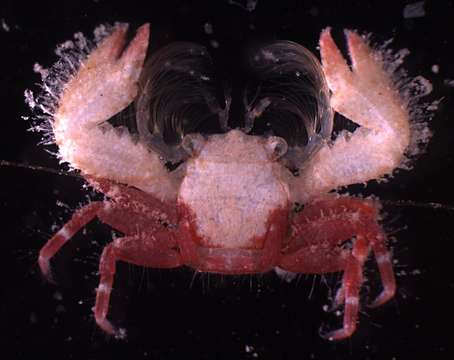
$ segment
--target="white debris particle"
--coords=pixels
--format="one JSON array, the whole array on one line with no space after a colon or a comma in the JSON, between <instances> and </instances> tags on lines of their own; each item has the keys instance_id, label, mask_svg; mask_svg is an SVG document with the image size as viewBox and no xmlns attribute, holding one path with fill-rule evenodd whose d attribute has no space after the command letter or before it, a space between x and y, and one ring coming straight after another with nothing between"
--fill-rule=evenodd
<instances>
[{"instance_id":1,"label":"white debris particle","mask_svg":"<svg viewBox=\"0 0 454 360\"><path fill-rule=\"evenodd\" d=\"M37 323L37 315L33 312L31 313L30 314L29 320L31 324L33 324Z\"/></svg>"},{"instance_id":2,"label":"white debris particle","mask_svg":"<svg viewBox=\"0 0 454 360\"><path fill-rule=\"evenodd\" d=\"M30 90L27 89L24 91L25 101L32 110L36 107L37 104L36 103L34 99L33 92Z\"/></svg>"},{"instance_id":3,"label":"white debris particle","mask_svg":"<svg viewBox=\"0 0 454 360\"><path fill-rule=\"evenodd\" d=\"M312 6L310 10L309 9L309 14L314 17L318 16L319 12L319 10L316 6Z\"/></svg>"},{"instance_id":4,"label":"white debris particle","mask_svg":"<svg viewBox=\"0 0 454 360\"><path fill-rule=\"evenodd\" d=\"M274 270L276 274L280 279L285 281L289 283L295 279L297 275L296 273L293 273L282 269L278 267L275 267Z\"/></svg>"},{"instance_id":5,"label":"white debris particle","mask_svg":"<svg viewBox=\"0 0 454 360\"><path fill-rule=\"evenodd\" d=\"M434 74L438 74L439 72L439 65L437 64L433 64L435 65L432 65L431 69Z\"/></svg>"},{"instance_id":6,"label":"white debris particle","mask_svg":"<svg viewBox=\"0 0 454 360\"><path fill-rule=\"evenodd\" d=\"M413 275L420 275L421 273L422 272L418 269L414 269L411 273Z\"/></svg>"},{"instance_id":7,"label":"white debris particle","mask_svg":"<svg viewBox=\"0 0 454 360\"><path fill-rule=\"evenodd\" d=\"M434 100L432 103L428 104L427 108L425 109L428 111L437 111L439 106L440 100Z\"/></svg>"},{"instance_id":8,"label":"white debris particle","mask_svg":"<svg viewBox=\"0 0 454 360\"><path fill-rule=\"evenodd\" d=\"M55 54L60 57L64 57L66 51L71 50L75 48L74 42L70 40L68 40L58 45L56 49L55 50Z\"/></svg>"},{"instance_id":9,"label":"white debris particle","mask_svg":"<svg viewBox=\"0 0 454 360\"><path fill-rule=\"evenodd\" d=\"M45 68L41 65L39 63L35 63L33 67L33 71L36 73L40 74L42 80L45 80L47 77L49 73L49 70Z\"/></svg>"},{"instance_id":10,"label":"white debris particle","mask_svg":"<svg viewBox=\"0 0 454 360\"><path fill-rule=\"evenodd\" d=\"M280 60L270 51L265 50L261 52L264 58L265 59L276 63L277 62Z\"/></svg>"},{"instance_id":11,"label":"white debris particle","mask_svg":"<svg viewBox=\"0 0 454 360\"><path fill-rule=\"evenodd\" d=\"M213 27L211 23L208 22L204 24L204 30L206 34L212 34L213 32Z\"/></svg>"},{"instance_id":12,"label":"white debris particle","mask_svg":"<svg viewBox=\"0 0 454 360\"><path fill-rule=\"evenodd\" d=\"M216 40L212 40L211 39L210 44L213 48L218 48L219 46L219 42Z\"/></svg>"},{"instance_id":13,"label":"white debris particle","mask_svg":"<svg viewBox=\"0 0 454 360\"><path fill-rule=\"evenodd\" d=\"M229 4L238 6L245 10L249 12L251 12L255 10L258 2L258 0L248 0L246 1L246 5L244 5L238 1L228 0L228 2Z\"/></svg>"},{"instance_id":14,"label":"white debris particle","mask_svg":"<svg viewBox=\"0 0 454 360\"><path fill-rule=\"evenodd\" d=\"M245 345L245 351L248 353L252 353L250 352L254 351L254 347L249 345Z\"/></svg>"},{"instance_id":15,"label":"white debris particle","mask_svg":"<svg viewBox=\"0 0 454 360\"><path fill-rule=\"evenodd\" d=\"M251 12L255 10L256 6L257 6L258 0L248 0L247 2L246 9Z\"/></svg>"},{"instance_id":16,"label":"white debris particle","mask_svg":"<svg viewBox=\"0 0 454 360\"><path fill-rule=\"evenodd\" d=\"M404 8L403 12L403 16L405 19L414 18L424 17L425 15L424 5L424 1L419 1L409 4L407 4Z\"/></svg>"},{"instance_id":17,"label":"white debris particle","mask_svg":"<svg viewBox=\"0 0 454 360\"><path fill-rule=\"evenodd\" d=\"M53 298L58 301L61 301L63 298L62 294L58 291L57 291L53 294Z\"/></svg>"},{"instance_id":18,"label":"white debris particle","mask_svg":"<svg viewBox=\"0 0 454 360\"><path fill-rule=\"evenodd\" d=\"M328 312L329 310L329 306L326 304L322 306L322 309L324 312Z\"/></svg>"},{"instance_id":19,"label":"white debris particle","mask_svg":"<svg viewBox=\"0 0 454 360\"><path fill-rule=\"evenodd\" d=\"M83 300L79 300L78 303L80 305L84 304L83 303Z\"/></svg>"},{"instance_id":20,"label":"white debris particle","mask_svg":"<svg viewBox=\"0 0 454 360\"><path fill-rule=\"evenodd\" d=\"M3 30L7 32L11 31L10 30L10 27L9 26L6 22L4 18L2 18L1 21L1 25Z\"/></svg>"},{"instance_id":21,"label":"white debris particle","mask_svg":"<svg viewBox=\"0 0 454 360\"><path fill-rule=\"evenodd\" d=\"M445 79L444 82L445 85L450 87L454 87L454 80L452 79Z\"/></svg>"}]
</instances>

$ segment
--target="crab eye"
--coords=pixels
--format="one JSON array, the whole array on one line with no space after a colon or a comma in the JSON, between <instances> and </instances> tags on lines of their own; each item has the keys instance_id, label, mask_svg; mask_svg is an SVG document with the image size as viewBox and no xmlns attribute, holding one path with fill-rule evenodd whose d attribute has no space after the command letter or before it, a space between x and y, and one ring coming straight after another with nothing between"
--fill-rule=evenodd
<instances>
[{"instance_id":1,"label":"crab eye","mask_svg":"<svg viewBox=\"0 0 454 360\"><path fill-rule=\"evenodd\" d=\"M295 159L295 163L299 164L318 149L317 144L331 135L333 114L330 105L329 90L319 61L310 51L298 44L287 41L279 41L260 47L250 55L249 64L253 77L246 89L243 100L247 110L245 122L245 128L250 128L252 133L256 132L269 133L285 138L292 148L304 148L304 152L299 151L301 159ZM290 153L295 154L295 150Z\"/></svg>"},{"instance_id":2,"label":"crab eye","mask_svg":"<svg viewBox=\"0 0 454 360\"><path fill-rule=\"evenodd\" d=\"M182 141L182 146L185 151L191 156L193 156L200 153L205 143L205 138L200 134L195 133L191 134L185 135Z\"/></svg>"},{"instance_id":3,"label":"crab eye","mask_svg":"<svg viewBox=\"0 0 454 360\"><path fill-rule=\"evenodd\" d=\"M273 136L268 138L266 143L266 147L269 152L270 156L273 160L276 160L280 158L286 154L288 149L288 145L287 143L283 138L275 136Z\"/></svg>"},{"instance_id":4,"label":"crab eye","mask_svg":"<svg viewBox=\"0 0 454 360\"><path fill-rule=\"evenodd\" d=\"M199 126L212 127L214 132L222 132L227 126L227 122L230 102L226 97L225 105L221 106L218 96L211 58L206 48L197 44L182 42L171 44L157 51L147 62L141 76L140 85L140 92L136 101L136 117L139 139L152 150L158 153L167 161L176 162L183 160L187 155L181 144L185 134L197 131Z\"/></svg>"}]
</instances>

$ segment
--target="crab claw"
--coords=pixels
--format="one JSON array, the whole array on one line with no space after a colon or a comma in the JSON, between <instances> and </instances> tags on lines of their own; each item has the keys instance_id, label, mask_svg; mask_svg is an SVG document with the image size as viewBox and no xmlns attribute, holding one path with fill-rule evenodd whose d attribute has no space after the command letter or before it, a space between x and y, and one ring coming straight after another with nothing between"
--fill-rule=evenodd
<instances>
[{"instance_id":1,"label":"crab claw","mask_svg":"<svg viewBox=\"0 0 454 360\"><path fill-rule=\"evenodd\" d=\"M59 105L55 113L53 127L57 144L60 146L68 137L66 132L93 126L108 119L128 106L137 95L138 87L137 83L142 69L148 45L149 33L149 24L145 24L138 29L136 35L127 48L124 49L128 27L128 24L119 24L110 36L104 39L95 50L90 53L86 60L82 62L79 70L71 80L65 85L65 89L59 100Z\"/></svg>"},{"instance_id":2,"label":"crab claw","mask_svg":"<svg viewBox=\"0 0 454 360\"><path fill-rule=\"evenodd\" d=\"M380 52L373 50L362 36L352 30L345 30L346 37L351 64L350 68L331 36L330 29L326 28L322 33L320 39L320 50L323 68L329 87L332 92L331 105L335 110L356 123L364 127L381 131L392 136L392 144L394 155L398 162L409 143L410 133L408 114L403 102L388 73L384 69L383 60Z\"/></svg>"}]
</instances>

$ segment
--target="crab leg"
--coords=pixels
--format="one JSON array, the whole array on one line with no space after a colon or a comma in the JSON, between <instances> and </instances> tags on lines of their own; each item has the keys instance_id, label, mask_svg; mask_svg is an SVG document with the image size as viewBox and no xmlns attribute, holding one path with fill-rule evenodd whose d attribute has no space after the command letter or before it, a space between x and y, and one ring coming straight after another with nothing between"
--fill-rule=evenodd
<instances>
[{"instance_id":1,"label":"crab leg","mask_svg":"<svg viewBox=\"0 0 454 360\"><path fill-rule=\"evenodd\" d=\"M50 281L52 281L52 277L49 262L50 260L68 240L72 238L75 234L79 230L96 217L100 209L103 205L103 202L91 202L75 212L70 220L50 239L47 242L40 250L38 261L42 274Z\"/></svg>"},{"instance_id":2,"label":"crab leg","mask_svg":"<svg viewBox=\"0 0 454 360\"><path fill-rule=\"evenodd\" d=\"M321 335L325 338L332 341L346 338L352 335L356 329L359 307L359 293L363 280L363 266L369 252L369 247L366 238L359 234L357 237L351 254L346 261L346 265L344 271L343 282L342 286L343 290L343 299L345 306L344 311L343 328Z\"/></svg>"},{"instance_id":3,"label":"crab leg","mask_svg":"<svg viewBox=\"0 0 454 360\"><path fill-rule=\"evenodd\" d=\"M107 317L114 276L116 271L116 262L119 260L142 266L158 268L174 268L182 265L182 261L179 252L169 247L172 243L167 232L162 231L151 234L143 234L116 239L116 240L105 247L101 256L99 269L100 277L100 282L97 290L96 303L93 309L96 322L104 331L119 338L125 338L125 330L115 328L106 317Z\"/></svg>"},{"instance_id":4,"label":"crab leg","mask_svg":"<svg viewBox=\"0 0 454 360\"><path fill-rule=\"evenodd\" d=\"M385 71L380 53L372 50L361 36L351 31L346 31L347 43L352 64L351 69L331 37L330 30L326 29L322 33L320 39L320 49L323 69L330 89L332 93L331 104L334 110L361 126L352 133L343 130L333 143L325 145L310 161L304 168L296 182L300 194L295 196L307 200L314 195L342 186L354 183L360 183L389 174L403 163L404 153L410 142L410 119L406 105L394 85L390 75Z\"/></svg>"},{"instance_id":5,"label":"crab leg","mask_svg":"<svg viewBox=\"0 0 454 360\"><path fill-rule=\"evenodd\" d=\"M355 331L359 307L359 292L363 282L362 270L371 248L375 255L380 272L384 289L371 306L381 305L393 297L396 288L390 253L386 247L385 238L383 231L377 222L378 214L378 205L370 201L345 197L319 199L307 204L302 212L293 220L292 233L290 238L287 252L282 258L278 266L284 270L300 273L315 273L344 272L342 284L337 293L333 308L344 304L343 328L322 335L330 340L339 340L348 337ZM343 241L354 237L352 250L348 250L342 246Z\"/></svg>"},{"instance_id":6,"label":"crab leg","mask_svg":"<svg viewBox=\"0 0 454 360\"><path fill-rule=\"evenodd\" d=\"M396 289L396 284L394 272L392 266L392 258L390 253L388 249L386 248L385 237L383 233L381 233L373 239L372 243L372 247L379 270L383 286L383 290L379 295L369 306L374 307L380 306L389 300L394 297Z\"/></svg>"}]
</instances>

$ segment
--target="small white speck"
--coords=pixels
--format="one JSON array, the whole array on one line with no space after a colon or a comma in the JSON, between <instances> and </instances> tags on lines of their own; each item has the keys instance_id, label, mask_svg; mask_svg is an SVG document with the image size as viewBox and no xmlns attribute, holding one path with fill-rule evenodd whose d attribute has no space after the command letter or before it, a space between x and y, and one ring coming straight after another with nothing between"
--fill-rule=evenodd
<instances>
[{"instance_id":1,"label":"small white speck","mask_svg":"<svg viewBox=\"0 0 454 360\"><path fill-rule=\"evenodd\" d=\"M250 12L254 11L257 5L258 1L259 0L247 0L245 7L242 3L238 2L240 1L229 0L228 2L229 4L238 6L247 11Z\"/></svg>"},{"instance_id":2,"label":"small white speck","mask_svg":"<svg viewBox=\"0 0 454 360\"><path fill-rule=\"evenodd\" d=\"M433 66L432 64L431 70L434 74L438 74L439 72L439 66L438 64L434 64Z\"/></svg>"},{"instance_id":3,"label":"small white speck","mask_svg":"<svg viewBox=\"0 0 454 360\"><path fill-rule=\"evenodd\" d=\"M423 17L425 16L424 3L424 1L420 1L409 4L407 4L404 8L403 12L403 16L405 19Z\"/></svg>"},{"instance_id":4,"label":"small white speck","mask_svg":"<svg viewBox=\"0 0 454 360\"><path fill-rule=\"evenodd\" d=\"M445 85L450 87L454 87L454 80L452 79L445 79L444 82Z\"/></svg>"},{"instance_id":5,"label":"small white speck","mask_svg":"<svg viewBox=\"0 0 454 360\"><path fill-rule=\"evenodd\" d=\"M53 294L53 298L58 301L61 301L63 298L62 294L58 291L57 291Z\"/></svg>"},{"instance_id":6,"label":"small white speck","mask_svg":"<svg viewBox=\"0 0 454 360\"><path fill-rule=\"evenodd\" d=\"M309 9L309 14L314 17L315 17L319 15L319 10L316 6L312 6L310 10Z\"/></svg>"},{"instance_id":7,"label":"small white speck","mask_svg":"<svg viewBox=\"0 0 454 360\"><path fill-rule=\"evenodd\" d=\"M210 44L213 48L218 48L219 46L219 42L216 40L212 40L211 39Z\"/></svg>"},{"instance_id":8,"label":"small white speck","mask_svg":"<svg viewBox=\"0 0 454 360\"><path fill-rule=\"evenodd\" d=\"M37 321L37 315L33 312L31 313L30 314L30 323L35 324Z\"/></svg>"},{"instance_id":9,"label":"small white speck","mask_svg":"<svg viewBox=\"0 0 454 360\"><path fill-rule=\"evenodd\" d=\"M11 31L10 30L10 27L9 26L6 22L4 18L2 18L1 21L1 25L3 30L7 32Z\"/></svg>"},{"instance_id":10,"label":"small white speck","mask_svg":"<svg viewBox=\"0 0 454 360\"><path fill-rule=\"evenodd\" d=\"M280 60L270 51L264 50L262 52L264 59L277 63Z\"/></svg>"},{"instance_id":11,"label":"small white speck","mask_svg":"<svg viewBox=\"0 0 454 360\"><path fill-rule=\"evenodd\" d=\"M275 267L274 270L277 276L281 279L289 283L293 281L296 278L297 274L282 269L278 267Z\"/></svg>"},{"instance_id":12,"label":"small white speck","mask_svg":"<svg viewBox=\"0 0 454 360\"><path fill-rule=\"evenodd\" d=\"M211 23L208 22L204 24L204 30L206 34L212 34L213 32L213 27Z\"/></svg>"}]
</instances>

